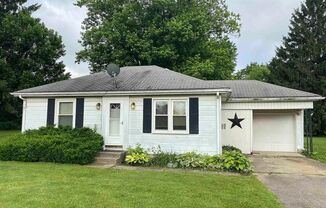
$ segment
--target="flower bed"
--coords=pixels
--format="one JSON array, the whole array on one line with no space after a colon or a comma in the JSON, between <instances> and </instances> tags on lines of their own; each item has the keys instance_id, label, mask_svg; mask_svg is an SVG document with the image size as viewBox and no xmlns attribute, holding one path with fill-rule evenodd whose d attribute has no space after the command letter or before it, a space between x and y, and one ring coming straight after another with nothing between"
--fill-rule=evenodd
<instances>
[{"instance_id":1,"label":"flower bed","mask_svg":"<svg viewBox=\"0 0 326 208\"><path fill-rule=\"evenodd\" d=\"M125 162L130 165L139 166L159 167L199 169L217 171L222 171L235 172L247 174L252 172L251 164L248 158L237 149L229 146L227 148L223 148L223 154L210 156L211 155L204 155L193 152L189 152L181 154L172 153L168 152L163 152L160 147L152 149L153 154L149 154L149 151L146 150L139 145L134 148L129 148L127 154Z\"/></svg>"}]
</instances>

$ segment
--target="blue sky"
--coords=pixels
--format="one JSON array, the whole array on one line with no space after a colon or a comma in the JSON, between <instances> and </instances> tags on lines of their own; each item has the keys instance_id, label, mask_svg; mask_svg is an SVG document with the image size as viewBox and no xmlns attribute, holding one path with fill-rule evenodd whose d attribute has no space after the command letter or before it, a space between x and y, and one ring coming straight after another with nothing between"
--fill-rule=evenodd
<instances>
[{"instance_id":1,"label":"blue sky","mask_svg":"<svg viewBox=\"0 0 326 208\"><path fill-rule=\"evenodd\" d=\"M290 18L294 10L300 6L301 1L295 0L272 0L268 1L264 0L226 0L230 10L240 14L241 18L241 33L240 37L231 37L238 49L237 65L236 70L243 68L251 62L266 63L274 56L276 47L280 45L282 41L282 36L287 35ZM66 70L71 72L74 77L90 74L87 63L75 64L75 53L82 49L77 40L80 40L81 24L82 20L86 17L86 10L73 5L74 1L68 0L53 1L49 0L28 0L28 4L37 3L43 5L34 15L42 20L46 26L56 31L62 36L66 51L66 55L62 59L66 66Z\"/></svg>"}]
</instances>

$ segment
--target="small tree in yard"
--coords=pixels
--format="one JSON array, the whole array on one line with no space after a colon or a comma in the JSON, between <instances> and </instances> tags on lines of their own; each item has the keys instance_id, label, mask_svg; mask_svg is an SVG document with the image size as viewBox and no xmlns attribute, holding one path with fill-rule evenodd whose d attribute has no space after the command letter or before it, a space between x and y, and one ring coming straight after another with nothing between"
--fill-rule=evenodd
<instances>
[{"instance_id":1,"label":"small tree in yard","mask_svg":"<svg viewBox=\"0 0 326 208\"><path fill-rule=\"evenodd\" d=\"M61 37L54 31L46 28L44 24L38 19L32 17L31 14L39 8L40 5L24 6L27 0L0 0L0 90L0 128L11 128L19 126L21 114L21 103L18 99L13 97L9 93L20 89L32 87L57 81L70 78L70 73L65 73L64 64L58 60L65 52Z\"/></svg>"},{"instance_id":2,"label":"small tree in yard","mask_svg":"<svg viewBox=\"0 0 326 208\"><path fill-rule=\"evenodd\" d=\"M242 69L239 71L234 75L234 79L245 80L252 80L267 81L270 71L267 65L264 64L252 63L248 65L243 69Z\"/></svg>"},{"instance_id":3,"label":"small tree in yard","mask_svg":"<svg viewBox=\"0 0 326 208\"><path fill-rule=\"evenodd\" d=\"M77 61L89 61L92 73L100 71L109 63L113 62L123 66L134 65L149 65L153 64L196 77L206 79L230 79L235 66L236 48L229 38L229 34L239 34L239 15L229 11L224 0L177 0L109 0L105 1L79 0L77 4L81 7L85 6L88 10L88 15L83 24L84 31L81 42L84 49L77 54Z\"/></svg>"}]
</instances>

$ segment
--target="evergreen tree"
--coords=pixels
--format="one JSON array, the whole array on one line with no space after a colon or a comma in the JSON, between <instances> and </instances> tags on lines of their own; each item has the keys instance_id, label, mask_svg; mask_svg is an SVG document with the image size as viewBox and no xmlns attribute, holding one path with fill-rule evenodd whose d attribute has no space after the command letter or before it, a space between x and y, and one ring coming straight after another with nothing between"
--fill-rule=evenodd
<instances>
[{"instance_id":1,"label":"evergreen tree","mask_svg":"<svg viewBox=\"0 0 326 208\"><path fill-rule=\"evenodd\" d=\"M15 126L19 126L21 114L21 101L8 93L22 89L32 87L57 81L70 78L70 73L65 73L64 64L57 60L64 55L64 48L61 37L54 31L46 28L44 24L38 19L31 17L31 13L38 9L40 5L24 6L25 0L0 0L0 90L0 128L11 128Z\"/></svg>"},{"instance_id":2,"label":"evergreen tree","mask_svg":"<svg viewBox=\"0 0 326 208\"><path fill-rule=\"evenodd\" d=\"M291 18L288 36L283 38L283 44L276 51L276 55L272 60L269 66L271 71L269 79L273 83L311 92L325 96L326 94L326 0L306 0L294 13ZM313 129L314 134L325 135L326 133L326 102L324 100L315 103L313 120L314 124Z\"/></svg>"},{"instance_id":3,"label":"evergreen tree","mask_svg":"<svg viewBox=\"0 0 326 208\"><path fill-rule=\"evenodd\" d=\"M123 66L130 65L157 65L203 79L230 79L235 66L236 48L228 36L232 34L238 34L240 28L238 15L229 11L224 0L152 0L109 0L105 1L79 0L77 5L84 6L88 9L88 15L82 24L85 31L82 36L82 44L84 49L78 53L77 61L86 61L90 63L92 73L100 71L109 63L113 62Z\"/></svg>"}]
</instances>

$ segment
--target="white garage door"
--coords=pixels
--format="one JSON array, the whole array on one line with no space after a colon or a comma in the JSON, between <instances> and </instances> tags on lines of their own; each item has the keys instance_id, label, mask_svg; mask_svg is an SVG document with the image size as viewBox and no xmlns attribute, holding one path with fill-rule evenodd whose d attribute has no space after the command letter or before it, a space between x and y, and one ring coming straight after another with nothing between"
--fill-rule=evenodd
<instances>
[{"instance_id":1,"label":"white garage door","mask_svg":"<svg viewBox=\"0 0 326 208\"><path fill-rule=\"evenodd\" d=\"M253 120L253 151L269 151L292 152L296 152L295 126L295 117L293 113L254 113Z\"/></svg>"}]
</instances>

